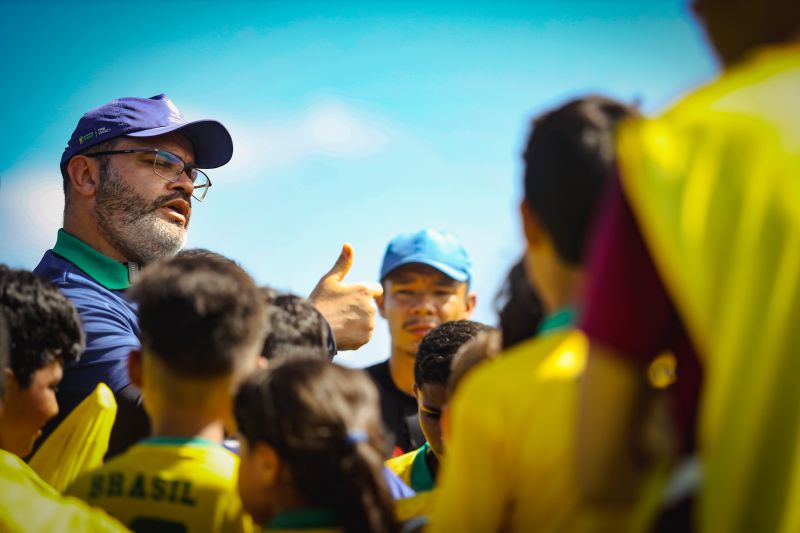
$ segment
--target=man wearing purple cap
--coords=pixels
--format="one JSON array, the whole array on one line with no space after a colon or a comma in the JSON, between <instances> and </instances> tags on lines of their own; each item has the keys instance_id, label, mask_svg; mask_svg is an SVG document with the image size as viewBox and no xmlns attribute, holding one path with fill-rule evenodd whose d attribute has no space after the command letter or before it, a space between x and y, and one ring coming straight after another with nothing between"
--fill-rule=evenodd
<instances>
[{"instance_id":1,"label":"man wearing purple cap","mask_svg":"<svg viewBox=\"0 0 800 533\"><path fill-rule=\"evenodd\" d=\"M233 151L232 139L223 124L212 120L187 121L171 100L164 94L148 98L120 98L86 113L79 122L60 160L65 196L64 224L53 250L48 250L34 272L56 284L77 306L87 337L86 353L78 364L66 367L59 393L60 415L45 428L45 436L100 382L108 383L118 401L118 415L109 446L109 455L117 454L149 433L149 424L141 404L141 394L128 378L128 353L140 347L136 308L124 296L142 266L174 254L183 246L192 213L192 199L202 203L213 182L202 169L215 169L230 161ZM346 244L341 257L315 290L312 299L327 318L342 349L354 349L370 339L374 311L370 300L374 291L362 285L346 285L341 282L352 260L352 250Z\"/></svg>"},{"instance_id":2,"label":"man wearing purple cap","mask_svg":"<svg viewBox=\"0 0 800 533\"><path fill-rule=\"evenodd\" d=\"M391 337L391 353L389 359L366 369L379 389L383 420L391 435L392 455L398 455L417 449L426 441L419 425L417 401L413 390L415 356L420 343L426 334L444 322L469 318L476 302L476 295L468 291L471 278L471 262L464 248L454 236L449 233L426 229L417 232L398 235L389 243L381 266L380 279L385 293L376 299L380 313L387 321ZM428 415L434 417L440 415L432 410Z\"/></svg>"}]
</instances>

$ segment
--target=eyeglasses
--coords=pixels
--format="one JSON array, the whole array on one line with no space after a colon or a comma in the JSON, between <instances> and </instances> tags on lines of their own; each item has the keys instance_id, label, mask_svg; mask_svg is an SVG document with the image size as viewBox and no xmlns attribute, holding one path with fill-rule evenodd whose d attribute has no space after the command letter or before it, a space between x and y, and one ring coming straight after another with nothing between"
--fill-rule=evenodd
<instances>
[{"instance_id":1,"label":"eyeglasses","mask_svg":"<svg viewBox=\"0 0 800 533\"><path fill-rule=\"evenodd\" d=\"M129 149L125 150L113 150L82 154L88 157L108 155L144 153L149 154L154 154L153 159L153 170L157 175L170 182L176 182L180 177L185 171L194 185L194 190L192 195L197 201L202 202L212 184L210 178L201 170L191 165L186 164L180 157L168 151L157 149Z\"/></svg>"}]
</instances>

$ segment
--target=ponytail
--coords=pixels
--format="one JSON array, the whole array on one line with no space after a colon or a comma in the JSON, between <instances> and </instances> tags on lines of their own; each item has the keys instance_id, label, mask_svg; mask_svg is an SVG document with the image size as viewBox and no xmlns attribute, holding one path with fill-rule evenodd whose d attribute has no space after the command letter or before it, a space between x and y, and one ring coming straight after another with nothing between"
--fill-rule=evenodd
<instances>
[{"instance_id":1,"label":"ponytail","mask_svg":"<svg viewBox=\"0 0 800 533\"><path fill-rule=\"evenodd\" d=\"M324 361L309 360L290 360L256 373L245 383L236 398L235 413L240 432L251 447L260 442L270 445L290 470L292 489L310 506L333 507L346 533L379 532L395 533L399 528L395 520L393 502L383 475L383 455L385 444L380 416L377 389L363 371L344 368Z\"/></svg>"},{"instance_id":2,"label":"ponytail","mask_svg":"<svg viewBox=\"0 0 800 533\"><path fill-rule=\"evenodd\" d=\"M352 533L365 531L376 532L394 532L399 530L395 517L394 505L383 474L383 455L364 440L351 440L351 451L341 458L342 485L337 506L340 510L340 516L345 532Z\"/></svg>"}]
</instances>

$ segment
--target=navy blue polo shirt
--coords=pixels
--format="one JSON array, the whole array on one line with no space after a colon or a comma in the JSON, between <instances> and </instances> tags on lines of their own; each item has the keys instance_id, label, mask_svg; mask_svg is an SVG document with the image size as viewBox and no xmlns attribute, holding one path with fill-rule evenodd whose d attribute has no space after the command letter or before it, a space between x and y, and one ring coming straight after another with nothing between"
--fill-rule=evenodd
<instances>
[{"instance_id":1,"label":"navy blue polo shirt","mask_svg":"<svg viewBox=\"0 0 800 533\"><path fill-rule=\"evenodd\" d=\"M63 379L59 387L59 393L75 397L87 396L100 382L105 382L115 393L130 383L127 370L127 363L129 351L140 348L138 322L135 305L126 299L124 292L130 285L129 270L127 266L104 255L60 228L56 244L52 250L48 250L34 271L37 275L53 283L74 303L80 316L86 336L86 349L79 362L65 366Z\"/></svg>"}]
</instances>

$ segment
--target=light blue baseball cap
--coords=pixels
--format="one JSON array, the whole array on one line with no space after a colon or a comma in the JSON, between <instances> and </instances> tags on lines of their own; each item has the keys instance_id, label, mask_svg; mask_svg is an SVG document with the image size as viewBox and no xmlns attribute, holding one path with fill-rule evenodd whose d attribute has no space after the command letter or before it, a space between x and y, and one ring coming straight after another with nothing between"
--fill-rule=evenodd
<instances>
[{"instance_id":1,"label":"light blue baseball cap","mask_svg":"<svg viewBox=\"0 0 800 533\"><path fill-rule=\"evenodd\" d=\"M449 232L424 229L418 232L401 234L393 239L387 247L383 260L380 273L381 282L393 271L402 266L413 263L423 264L435 268L447 276L459 282L470 282L472 274L471 270L472 264L470 259L461 243Z\"/></svg>"}]
</instances>

